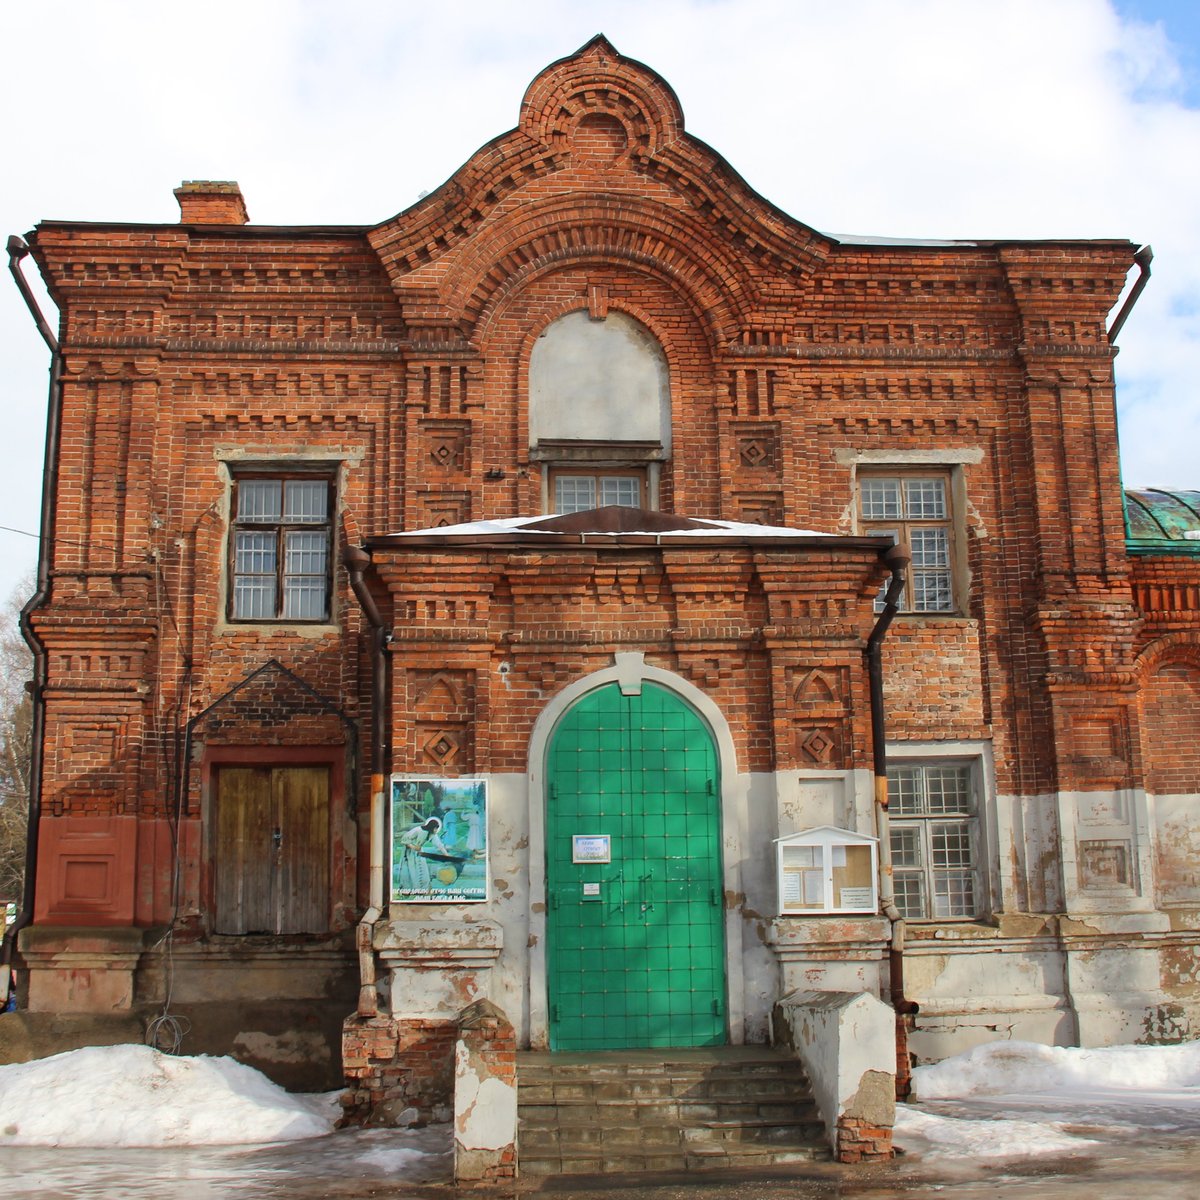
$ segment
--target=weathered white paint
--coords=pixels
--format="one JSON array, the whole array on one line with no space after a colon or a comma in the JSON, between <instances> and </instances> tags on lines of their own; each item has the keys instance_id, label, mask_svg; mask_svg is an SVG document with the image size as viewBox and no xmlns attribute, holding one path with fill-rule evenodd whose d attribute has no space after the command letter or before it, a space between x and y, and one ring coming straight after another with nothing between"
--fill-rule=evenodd
<instances>
[{"instance_id":1,"label":"weathered white paint","mask_svg":"<svg viewBox=\"0 0 1200 1200\"><path fill-rule=\"evenodd\" d=\"M921 1061L932 1061L999 1037L1093 1046L1200 1034L1200 954L1194 950L1198 870L1187 854L1200 839L1200 808L1191 797L1154 797L1135 792L994 795L985 787L979 846L988 894L988 914L978 922L910 923L905 957L906 993L922 1007L909 1045ZM831 824L874 834L870 772L802 771L739 774L730 729L713 702L677 675L647 666L640 654L623 655L612 667L576 682L548 700L531 738L528 774L489 775L491 901L481 905L407 907L378 928L376 946L391 977L391 1000L397 1014L453 1016L474 999L487 997L511 1015L520 1045L546 1045L544 758L553 725L579 697L612 681L633 688L646 679L676 691L698 711L712 730L720 756L730 1042L765 1042L774 1001L794 990L887 994L887 922L878 917L779 917L773 839L814 825ZM1080 842L1128 839L1134 886L1116 888L1081 869ZM981 756L985 781L991 777L986 742L894 746L905 758Z\"/></svg>"},{"instance_id":2,"label":"weathered white paint","mask_svg":"<svg viewBox=\"0 0 1200 1200\"><path fill-rule=\"evenodd\" d=\"M531 447L541 439L576 439L606 442L637 441L657 442L667 452L671 441L669 375L665 354L653 335L631 316L613 309L603 320L593 320L585 310L569 313L550 324L533 345L529 369L529 434Z\"/></svg>"},{"instance_id":3,"label":"weathered white paint","mask_svg":"<svg viewBox=\"0 0 1200 1200\"><path fill-rule=\"evenodd\" d=\"M871 994L834 991L799 991L785 996L776 1007L776 1037L796 1052L804 1064L833 1149L836 1153L838 1123L844 1118L856 1118L887 1129L895 1123L895 1016L892 1008Z\"/></svg>"},{"instance_id":4,"label":"weathered white paint","mask_svg":"<svg viewBox=\"0 0 1200 1200\"><path fill-rule=\"evenodd\" d=\"M461 1038L456 1044L454 1103L454 1127L456 1145L466 1150L499 1150L515 1143L517 1126L517 1088L492 1075L481 1077L477 1062Z\"/></svg>"},{"instance_id":5,"label":"weathered white paint","mask_svg":"<svg viewBox=\"0 0 1200 1200\"><path fill-rule=\"evenodd\" d=\"M1200 795L1192 794L1151 795L1147 799L1152 829L1154 833L1157 899L1164 908L1200 909Z\"/></svg>"},{"instance_id":6,"label":"weathered white paint","mask_svg":"<svg viewBox=\"0 0 1200 1200\"><path fill-rule=\"evenodd\" d=\"M390 977L390 1012L396 1016L456 1015L475 1000L491 997L490 974L503 949L503 932L498 923L489 919L448 919L445 910L434 909L438 918L411 919L413 906L406 906L400 917L376 924L374 942L376 951Z\"/></svg>"}]
</instances>

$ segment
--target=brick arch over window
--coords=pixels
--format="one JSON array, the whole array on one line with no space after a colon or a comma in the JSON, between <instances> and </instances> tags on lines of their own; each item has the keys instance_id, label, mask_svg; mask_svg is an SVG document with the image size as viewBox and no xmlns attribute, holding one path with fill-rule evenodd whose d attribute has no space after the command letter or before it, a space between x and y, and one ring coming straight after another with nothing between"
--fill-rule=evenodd
<instances>
[{"instance_id":1,"label":"brick arch over window","mask_svg":"<svg viewBox=\"0 0 1200 1200\"><path fill-rule=\"evenodd\" d=\"M462 313L469 326L478 331L487 325L490 312L544 271L581 263L612 265L669 280L686 293L694 311L702 317L713 346L722 346L735 338L757 307L759 298L747 267L732 253L715 260L707 231L698 223L683 219L661 205L626 196L598 197L583 205L573 196L523 211L519 227L499 226L448 274L439 287L448 310Z\"/></svg>"},{"instance_id":2,"label":"brick arch over window","mask_svg":"<svg viewBox=\"0 0 1200 1200\"><path fill-rule=\"evenodd\" d=\"M1141 692L1141 737L1147 790L1157 795L1174 795L1200 793L1200 648L1188 647L1183 653L1162 658L1150 665Z\"/></svg>"}]
</instances>

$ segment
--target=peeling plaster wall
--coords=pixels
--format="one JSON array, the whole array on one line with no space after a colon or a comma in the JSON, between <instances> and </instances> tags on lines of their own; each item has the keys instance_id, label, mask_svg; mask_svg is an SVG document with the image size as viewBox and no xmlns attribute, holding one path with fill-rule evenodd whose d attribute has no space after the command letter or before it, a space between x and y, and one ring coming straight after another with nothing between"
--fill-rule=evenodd
<instances>
[{"instance_id":1,"label":"peeling plaster wall","mask_svg":"<svg viewBox=\"0 0 1200 1200\"><path fill-rule=\"evenodd\" d=\"M1159 902L1162 907L1200 909L1200 795L1194 794L1151 796L1156 850L1155 865Z\"/></svg>"},{"instance_id":2,"label":"peeling plaster wall","mask_svg":"<svg viewBox=\"0 0 1200 1200\"><path fill-rule=\"evenodd\" d=\"M1190 797L1146 797L1138 792L998 796L982 817L986 830L991 918L981 922L911 923L906 954L906 991L921 1007L910 1045L920 1061L932 1061L1000 1037L1064 1045L1173 1040L1200 1029L1200 956L1194 948L1194 911L1178 906L1173 917L1151 906L1157 878L1176 900L1191 899L1194 870L1179 828L1200 841L1200 820L1191 817ZM886 921L870 917L778 917L774 840L822 823L874 833L870 772L786 771L723 777L723 831L730 1041L756 1043L768 1040L771 1010L778 997L796 989L882 993L887 986ZM422 937L461 942L462 954L393 970L392 994L396 1012L452 1015L476 998L489 998L511 1016L521 1045L545 1046L547 1038L544 877L544 812L525 774L494 774L489 779L491 899L483 905L395 907L390 928L423 929ZM1127 882L1113 876L1104 853L1126 845ZM1069 917L1056 902L1069 897Z\"/></svg>"}]
</instances>

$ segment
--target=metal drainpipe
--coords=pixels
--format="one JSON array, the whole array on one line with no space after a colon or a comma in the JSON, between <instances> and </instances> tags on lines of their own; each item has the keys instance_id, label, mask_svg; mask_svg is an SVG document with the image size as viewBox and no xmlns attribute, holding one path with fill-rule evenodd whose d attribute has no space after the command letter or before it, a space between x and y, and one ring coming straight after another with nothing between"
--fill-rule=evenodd
<instances>
[{"instance_id":1,"label":"metal drainpipe","mask_svg":"<svg viewBox=\"0 0 1200 1200\"><path fill-rule=\"evenodd\" d=\"M1147 244L1138 249L1134 257L1134 262L1139 268L1140 274L1125 302L1107 333L1109 343L1113 342L1118 335L1145 287L1149 282L1154 254L1151 246Z\"/></svg>"},{"instance_id":2,"label":"metal drainpipe","mask_svg":"<svg viewBox=\"0 0 1200 1200\"><path fill-rule=\"evenodd\" d=\"M1149 281L1154 254L1151 246L1147 243L1136 252L1134 262L1139 268L1140 273L1130 293L1107 334L1110 344L1115 340L1145 287ZM1131 530L1127 496L1121 478L1119 483L1126 540L1131 537Z\"/></svg>"},{"instance_id":3,"label":"metal drainpipe","mask_svg":"<svg viewBox=\"0 0 1200 1200\"><path fill-rule=\"evenodd\" d=\"M884 599L884 607L869 637L866 650L870 699L875 805L879 846L881 909L890 922L891 932L889 951L890 1000L896 1015L896 1090L898 1100L907 1097L910 1085L907 1043L907 1018L918 1011L918 1005L905 996L903 963L905 922L895 903L890 836L886 763L886 739L881 648L884 638L899 606L899 596L905 584L905 570L911 559L909 547L895 544L884 554L884 561L891 571L891 578Z\"/></svg>"},{"instance_id":4,"label":"metal drainpipe","mask_svg":"<svg viewBox=\"0 0 1200 1200\"><path fill-rule=\"evenodd\" d=\"M39 551L35 591L20 612L20 628L33 656L34 673L31 690L31 751L26 852L21 911L4 936L2 953L4 996L11 985L11 963L18 934L32 921L36 890L36 875L43 767L43 738L45 717L46 651L31 623L31 614L46 602L50 593L50 576L53 554L58 468L58 450L61 426L61 390L62 356L60 344L51 330L18 264L30 253L28 243L13 234L7 241L9 269L42 337L51 353L44 469L39 538Z\"/></svg>"},{"instance_id":5,"label":"metal drainpipe","mask_svg":"<svg viewBox=\"0 0 1200 1200\"><path fill-rule=\"evenodd\" d=\"M388 630L364 580L364 573L371 561L370 556L359 547L349 547L343 556L352 588L370 624L372 633L372 728L369 905L356 929L356 946L359 958L360 988L357 1010L359 1016L366 1018L377 1016L379 1007L373 937L374 928L382 913L384 902L384 860L386 737L386 683Z\"/></svg>"}]
</instances>

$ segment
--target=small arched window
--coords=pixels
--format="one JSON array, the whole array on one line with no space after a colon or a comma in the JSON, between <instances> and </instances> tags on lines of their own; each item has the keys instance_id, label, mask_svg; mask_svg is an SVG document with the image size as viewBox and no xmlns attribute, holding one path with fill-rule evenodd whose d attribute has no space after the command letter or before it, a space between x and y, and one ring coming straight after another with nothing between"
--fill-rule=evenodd
<instances>
[{"instance_id":1,"label":"small arched window","mask_svg":"<svg viewBox=\"0 0 1200 1200\"><path fill-rule=\"evenodd\" d=\"M623 312L609 311L601 320L580 309L553 321L537 340L531 353L529 375L529 430L531 459L542 464L544 509L551 512L573 512L614 504L643 508L658 508L660 466L670 455L670 397L668 365L661 345L643 325Z\"/></svg>"}]
</instances>

